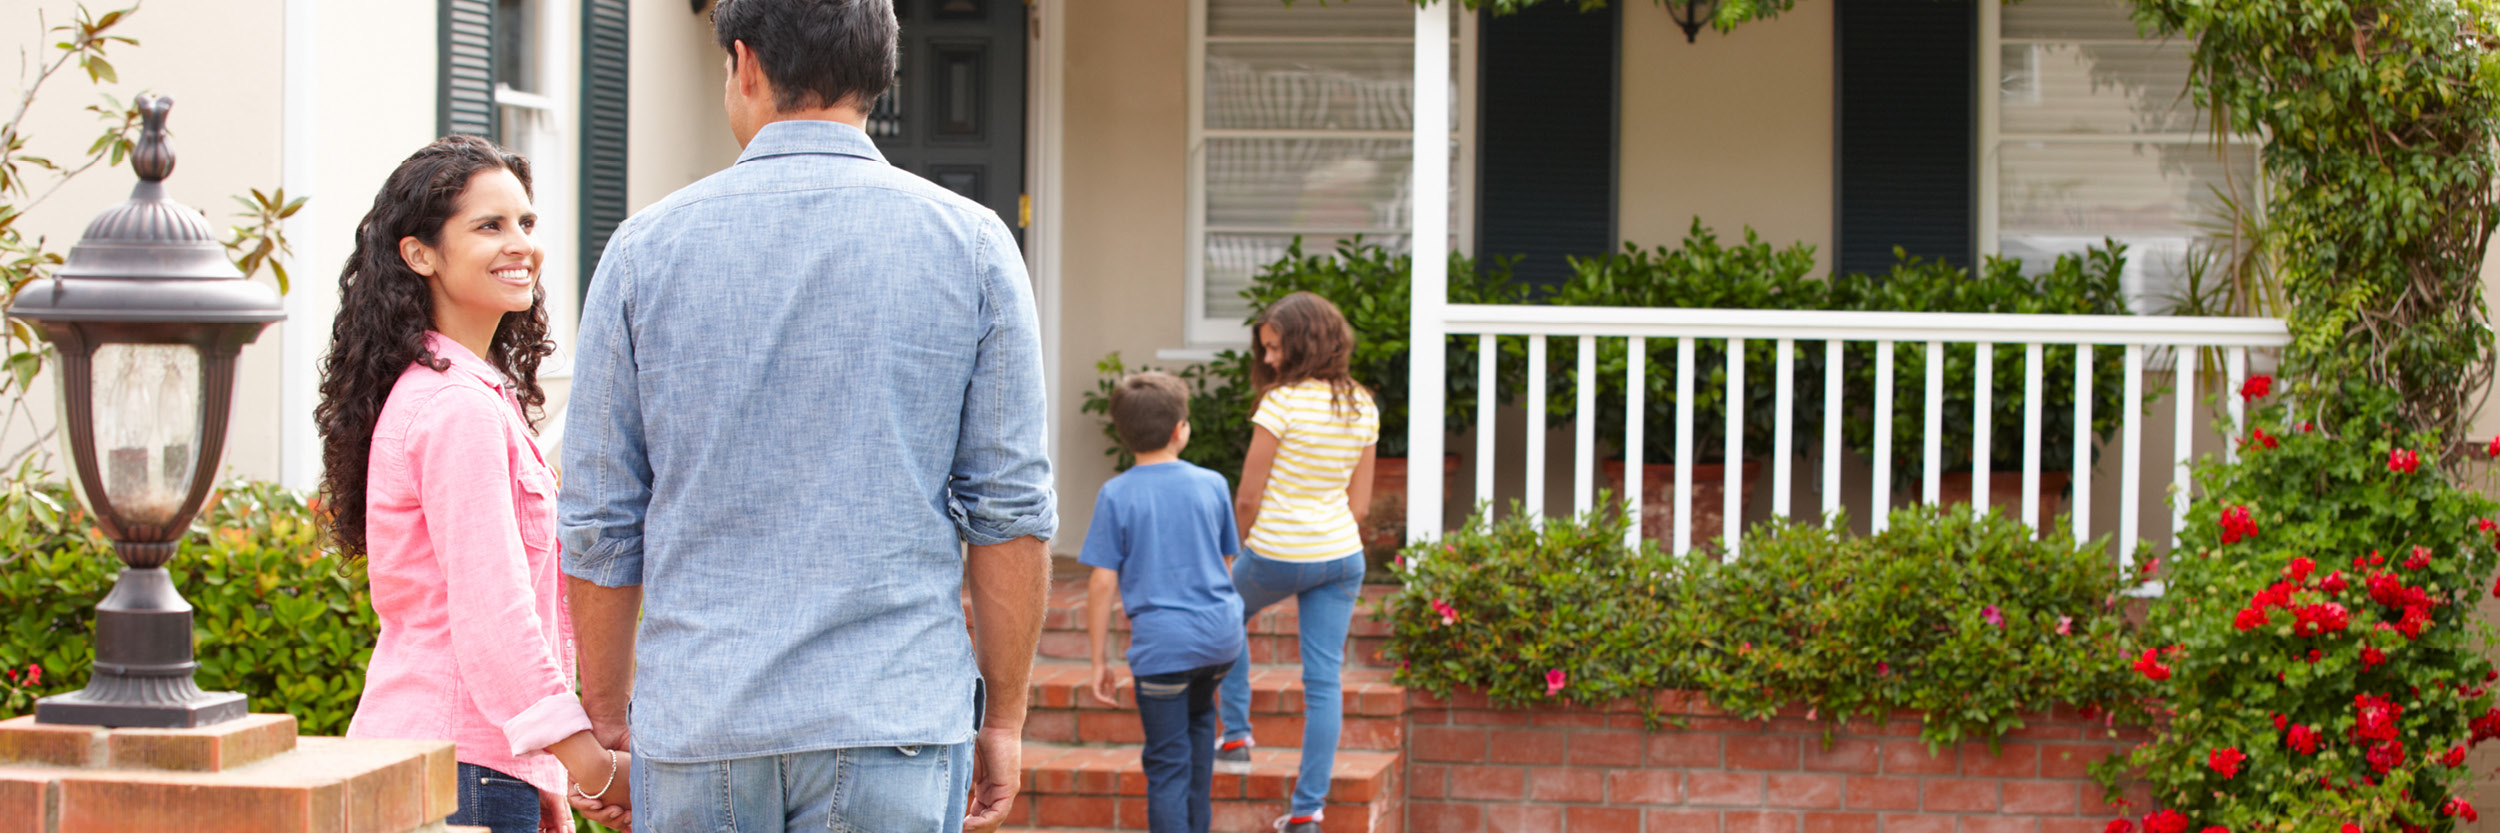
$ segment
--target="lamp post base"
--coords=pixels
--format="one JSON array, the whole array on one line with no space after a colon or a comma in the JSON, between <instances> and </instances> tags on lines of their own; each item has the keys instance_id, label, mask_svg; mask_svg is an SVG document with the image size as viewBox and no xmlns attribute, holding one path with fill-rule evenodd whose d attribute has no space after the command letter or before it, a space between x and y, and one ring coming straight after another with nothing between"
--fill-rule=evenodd
<instances>
[{"instance_id":1,"label":"lamp post base","mask_svg":"<svg viewBox=\"0 0 2500 833\"><path fill-rule=\"evenodd\" d=\"M166 692L174 697L147 698L158 702L134 702L135 698L110 690L101 691L95 682L82 691L42 698L36 702L36 723L136 728L196 728L243 718L247 713L247 696L236 692L201 692L187 677L177 679L190 689L187 693ZM124 685L112 688L153 688L178 678L120 678Z\"/></svg>"}]
</instances>

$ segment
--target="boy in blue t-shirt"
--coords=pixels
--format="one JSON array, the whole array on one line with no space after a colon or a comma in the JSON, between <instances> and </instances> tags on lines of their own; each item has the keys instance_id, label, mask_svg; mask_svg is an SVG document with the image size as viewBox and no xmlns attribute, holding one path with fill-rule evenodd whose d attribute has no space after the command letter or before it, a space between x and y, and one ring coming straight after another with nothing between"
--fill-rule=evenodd
<instances>
[{"instance_id":1,"label":"boy in blue t-shirt","mask_svg":"<svg viewBox=\"0 0 2500 833\"><path fill-rule=\"evenodd\" d=\"M1127 655L1146 741L1141 760L1148 785L1148 825L1153 833L1206 833L1209 828L1216 725L1215 693L1245 644L1241 601L1230 580L1226 560L1240 551L1231 499L1223 476L1178 459L1190 436L1186 387L1169 373L1147 372L1127 376L1113 389L1109 410L1116 433L1137 464L1102 486L1079 561L1096 568L1089 585L1088 615L1092 668L1090 691L1100 702L1116 704L1115 679L1105 656L1112 594L1116 588L1132 628Z\"/></svg>"}]
</instances>

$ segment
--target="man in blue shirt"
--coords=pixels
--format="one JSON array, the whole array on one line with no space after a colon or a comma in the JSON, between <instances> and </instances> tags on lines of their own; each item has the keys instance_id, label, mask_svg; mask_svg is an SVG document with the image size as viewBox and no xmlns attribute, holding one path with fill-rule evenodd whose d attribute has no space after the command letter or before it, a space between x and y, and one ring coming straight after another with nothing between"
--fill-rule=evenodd
<instances>
[{"instance_id":1,"label":"man in blue shirt","mask_svg":"<svg viewBox=\"0 0 2500 833\"><path fill-rule=\"evenodd\" d=\"M1228 575L1226 560L1240 551L1230 494L1223 476L1178 459L1190 436L1186 387L1170 374L1147 372L1127 376L1113 389L1109 409L1116 435L1136 457L1136 465L1103 485L1079 560L1096 568L1089 587L1088 618L1092 660L1091 691L1098 700L1116 706L1115 686L1106 651L1112 592L1116 589L1131 625L1127 656L1146 741L1141 762L1147 779L1149 828L1154 833L1208 833L1217 723L1213 695L1244 647L1242 603Z\"/></svg>"},{"instance_id":2,"label":"man in blue shirt","mask_svg":"<svg viewBox=\"0 0 2500 833\"><path fill-rule=\"evenodd\" d=\"M1003 822L1017 789L1027 684L1048 590L1047 538L1055 531L1038 326L1030 288L1010 232L993 212L885 163L861 125L894 76L897 28L889 0L722 0L713 13L715 36L726 52L725 110L744 151L737 163L646 208L615 230L585 299L565 441L560 527L577 633L584 703L604 744L631 743L630 791L636 825L650 831L753 829L758 818L795 830L955 830Z\"/></svg>"}]
</instances>

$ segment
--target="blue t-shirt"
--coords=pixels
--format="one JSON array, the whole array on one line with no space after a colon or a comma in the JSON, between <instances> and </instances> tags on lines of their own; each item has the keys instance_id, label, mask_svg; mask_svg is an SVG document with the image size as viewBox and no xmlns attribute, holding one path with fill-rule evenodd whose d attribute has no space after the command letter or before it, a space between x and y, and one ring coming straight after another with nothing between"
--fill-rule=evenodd
<instances>
[{"instance_id":1,"label":"blue t-shirt","mask_svg":"<svg viewBox=\"0 0 2500 833\"><path fill-rule=\"evenodd\" d=\"M1185 461L1134 467L1106 482L1100 491L1079 562L1117 571L1123 606L1132 628L1126 659L1134 676L1175 673L1237 660L1245 644L1242 603L1231 582L1223 557L1239 553L1238 539L1227 482L1220 475Z\"/></svg>"}]
</instances>

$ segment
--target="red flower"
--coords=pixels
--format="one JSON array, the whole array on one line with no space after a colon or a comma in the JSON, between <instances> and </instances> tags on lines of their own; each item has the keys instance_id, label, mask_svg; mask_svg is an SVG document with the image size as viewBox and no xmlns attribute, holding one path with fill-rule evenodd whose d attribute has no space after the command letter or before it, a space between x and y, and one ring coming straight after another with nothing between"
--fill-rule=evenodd
<instances>
[{"instance_id":1,"label":"red flower","mask_svg":"<svg viewBox=\"0 0 2500 833\"><path fill-rule=\"evenodd\" d=\"M1566 673L1559 668L1546 671L1545 678L1548 697L1554 696L1564 689L1566 685Z\"/></svg>"},{"instance_id":2,"label":"red flower","mask_svg":"<svg viewBox=\"0 0 2500 833\"><path fill-rule=\"evenodd\" d=\"M1879 661L1876 668L1879 678L1889 676L1889 667L1888 662Z\"/></svg>"},{"instance_id":3,"label":"red flower","mask_svg":"<svg viewBox=\"0 0 2500 833\"><path fill-rule=\"evenodd\" d=\"M2489 456L2497 458L2500 458L2500 436L2495 436L2491 442L2487 450Z\"/></svg>"},{"instance_id":4,"label":"red flower","mask_svg":"<svg viewBox=\"0 0 2500 833\"><path fill-rule=\"evenodd\" d=\"M2406 569L2419 570L2429 566L2433 557L2430 550L2417 544L2412 550L2411 554L2403 565Z\"/></svg>"},{"instance_id":5,"label":"red flower","mask_svg":"<svg viewBox=\"0 0 2500 833\"><path fill-rule=\"evenodd\" d=\"M2443 765L2452 768L2459 767L2464 764L2467 753L2467 747L2461 744L2451 748L2440 760Z\"/></svg>"},{"instance_id":6,"label":"red flower","mask_svg":"<svg viewBox=\"0 0 2500 833\"><path fill-rule=\"evenodd\" d=\"M2146 833L2185 833L2189 824L2187 818L2176 810L2164 809L2144 817L2143 824Z\"/></svg>"},{"instance_id":7,"label":"red flower","mask_svg":"<svg viewBox=\"0 0 2500 833\"><path fill-rule=\"evenodd\" d=\"M2493 707L2484 714L2471 720L2472 742L2479 743L2495 738L2500 738L2500 707Z\"/></svg>"},{"instance_id":8,"label":"red flower","mask_svg":"<svg viewBox=\"0 0 2500 833\"><path fill-rule=\"evenodd\" d=\"M2285 731L2287 724L2287 720L2285 716L2279 713L2271 714L2271 719L2277 731Z\"/></svg>"},{"instance_id":9,"label":"red flower","mask_svg":"<svg viewBox=\"0 0 2500 833\"><path fill-rule=\"evenodd\" d=\"M2443 813L2448 816L2462 818L2468 822L2478 821L2479 815L2473 806L2465 799L2461 797L2452 797L2443 808Z\"/></svg>"},{"instance_id":10,"label":"red flower","mask_svg":"<svg viewBox=\"0 0 2500 833\"><path fill-rule=\"evenodd\" d=\"M2202 833L2230 833L2227 827L2219 825L2212 825L2203 829Z\"/></svg>"},{"instance_id":11,"label":"red flower","mask_svg":"<svg viewBox=\"0 0 2500 833\"><path fill-rule=\"evenodd\" d=\"M2133 833L2134 823L2126 819L2116 819L2109 822L2104 829L2104 833Z\"/></svg>"},{"instance_id":12,"label":"red flower","mask_svg":"<svg viewBox=\"0 0 2500 833\"><path fill-rule=\"evenodd\" d=\"M2307 421L2303 421L2297 425L2297 430L2306 433L2315 431L2315 426L2313 422Z\"/></svg>"},{"instance_id":13,"label":"red flower","mask_svg":"<svg viewBox=\"0 0 2500 833\"><path fill-rule=\"evenodd\" d=\"M2254 538L2258 533L2258 528L2247 506L2233 506L2223 510L2219 522L2222 529L2222 543L2227 544L2235 543L2244 538Z\"/></svg>"},{"instance_id":14,"label":"red flower","mask_svg":"<svg viewBox=\"0 0 2500 833\"><path fill-rule=\"evenodd\" d=\"M2265 610L2261 608L2252 607L2240 610L2236 615L2234 621L2234 627L2242 632L2250 631L2268 624L2268 616Z\"/></svg>"},{"instance_id":15,"label":"red flower","mask_svg":"<svg viewBox=\"0 0 2500 833\"><path fill-rule=\"evenodd\" d=\"M2240 394L2245 401L2266 396L2270 393L2272 380L2270 376L2264 375L2258 375L2247 378L2240 389Z\"/></svg>"},{"instance_id":16,"label":"red flower","mask_svg":"<svg viewBox=\"0 0 2500 833\"><path fill-rule=\"evenodd\" d=\"M1443 625L1454 625L1457 620L1458 614L1455 608L1444 600L1438 599L1432 599L1430 604L1434 611L1439 614Z\"/></svg>"},{"instance_id":17,"label":"red flower","mask_svg":"<svg viewBox=\"0 0 2500 833\"><path fill-rule=\"evenodd\" d=\"M2295 610L2296 621L2293 630L2294 636L2309 637L2346 630L2350 621L2348 611L2340 604L2330 602L2322 604L2305 606Z\"/></svg>"},{"instance_id":18,"label":"red flower","mask_svg":"<svg viewBox=\"0 0 2500 833\"><path fill-rule=\"evenodd\" d=\"M2500 524L2489 518L2480 518L2476 521L2479 532L2490 533L2500 530Z\"/></svg>"},{"instance_id":19,"label":"red flower","mask_svg":"<svg viewBox=\"0 0 2500 833\"><path fill-rule=\"evenodd\" d=\"M2277 438L2264 432L2262 427L2252 429L2252 435L2242 443L2242 448L2258 447L2268 449L2279 448L2279 443Z\"/></svg>"},{"instance_id":20,"label":"red flower","mask_svg":"<svg viewBox=\"0 0 2500 833\"><path fill-rule=\"evenodd\" d=\"M2370 748L2365 757L2374 772L2383 775L2396 768L2403 766L2406 758L2403 745L2400 741L2388 740L2377 746Z\"/></svg>"},{"instance_id":21,"label":"red flower","mask_svg":"<svg viewBox=\"0 0 2500 833\"><path fill-rule=\"evenodd\" d=\"M2314 665L2323 659L2323 651L2319 649L2311 649L2306 657L2306 663Z\"/></svg>"},{"instance_id":22,"label":"red flower","mask_svg":"<svg viewBox=\"0 0 2500 833\"><path fill-rule=\"evenodd\" d=\"M2316 562L2305 556L2295 556L2289 562L2286 569L2288 577L2294 582L2305 582L2314 571Z\"/></svg>"},{"instance_id":23,"label":"red flower","mask_svg":"<svg viewBox=\"0 0 2500 833\"><path fill-rule=\"evenodd\" d=\"M2395 628L2409 639L2416 639L2430 623L2430 607L2426 606L2409 606L2405 608L2401 618Z\"/></svg>"},{"instance_id":24,"label":"red flower","mask_svg":"<svg viewBox=\"0 0 2500 833\"><path fill-rule=\"evenodd\" d=\"M2364 581L2371 599L2381 605L2392 607L2401 607L2404 603L2403 586L2401 578L2391 573L2381 572L2369 576Z\"/></svg>"},{"instance_id":25,"label":"red flower","mask_svg":"<svg viewBox=\"0 0 2500 833\"><path fill-rule=\"evenodd\" d=\"M2293 725L2287 733L2286 742L2289 747L2305 755L2312 755L2316 753L2319 741L2319 733L2311 727L2300 725Z\"/></svg>"},{"instance_id":26,"label":"red flower","mask_svg":"<svg viewBox=\"0 0 2500 833\"><path fill-rule=\"evenodd\" d=\"M2398 732L2398 724L2403 708L2389 699L2368 694L2356 694L2355 699L2357 722L2354 732L2358 739L2371 741L2394 742Z\"/></svg>"},{"instance_id":27,"label":"red flower","mask_svg":"<svg viewBox=\"0 0 2500 833\"><path fill-rule=\"evenodd\" d=\"M2349 584L2343 575L2341 570L2337 570L2319 582L2319 590L2331 595L2339 594L2348 589Z\"/></svg>"},{"instance_id":28,"label":"red flower","mask_svg":"<svg viewBox=\"0 0 2500 833\"><path fill-rule=\"evenodd\" d=\"M2360 661L2364 672L2371 670L2376 666L2387 661L2383 652L2375 646L2364 646L2360 654Z\"/></svg>"},{"instance_id":29,"label":"red flower","mask_svg":"<svg viewBox=\"0 0 2500 833\"><path fill-rule=\"evenodd\" d=\"M2247 760L2247 756L2233 746L2211 750L2208 757L2208 766L2228 779L2234 778L2243 762Z\"/></svg>"},{"instance_id":30,"label":"red flower","mask_svg":"<svg viewBox=\"0 0 2500 833\"><path fill-rule=\"evenodd\" d=\"M43 668L38 664L30 663L26 670L26 680L25 685L29 687L39 685L43 674Z\"/></svg>"},{"instance_id":31,"label":"red flower","mask_svg":"<svg viewBox=\"0 0 2500 833\"><path fill-rule=\"evenodd\" d=\"M2355 823L2347 822L2341 826L2340 833L2361 833L2361 827Z\"/></svg>"},{"instance_id":32,"label":"red flower","mask_svg":"<svg viewBox=\"0 0 2500 833\"><path fill-rule=\"evenodd\" d=\"M2156 649L2147 648L2142 655L2133 665L2134 669L2151 681L2158 682L2168 680L2171 675L2171 669L2158 662Z\"/></svg>"},{"instance_id":33,"label":"red flower","mask_svg":"<svg viewBox=\"0 0 2500 833\"><path fill-rule=\"evenodd\" d=\"M2411 474L2417 472L2420 464L2418 455L2414 451L2406 449L2396 449L2391 451L2387 465L2389 471L2406 474Z\"/></svg>"}]
</instances>

